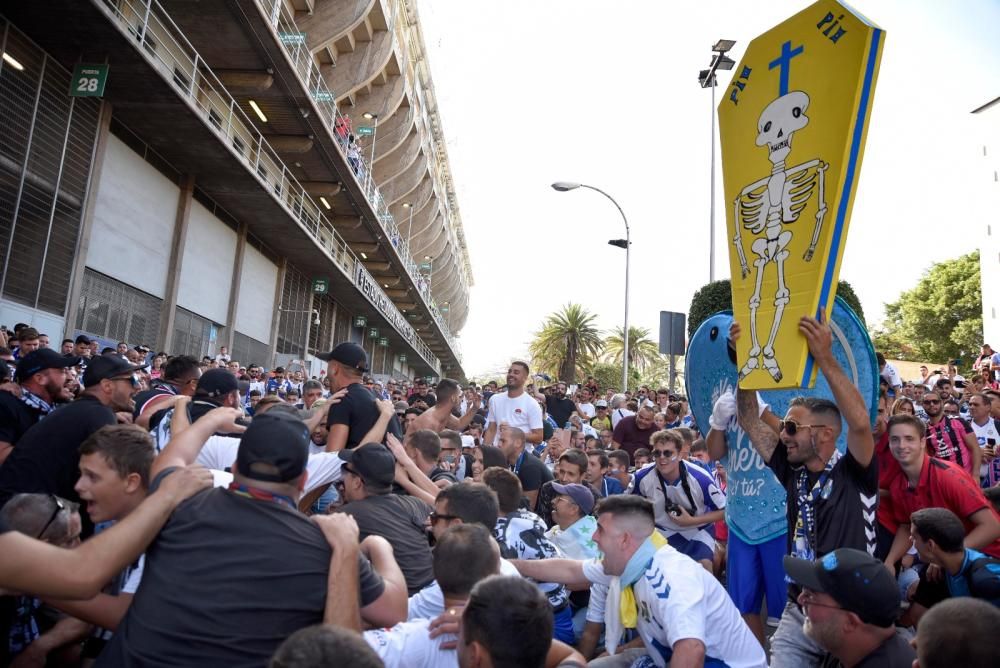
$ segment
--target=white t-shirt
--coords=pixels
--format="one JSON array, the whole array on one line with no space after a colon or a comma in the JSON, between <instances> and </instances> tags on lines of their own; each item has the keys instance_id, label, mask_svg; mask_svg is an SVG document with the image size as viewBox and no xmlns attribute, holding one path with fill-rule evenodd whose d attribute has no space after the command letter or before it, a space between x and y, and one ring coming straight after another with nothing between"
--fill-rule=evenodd
<instances>
[{"instance_id":1,"label":"white t-shirt","mask_svg":"<svg viewBox=\"0 0 1000 668\"><path fill-rule=\"evenodd\" d=\"M445 611L443 591L435 580L408 599L408 621L420 619L434 619ZM512 575L520 577L519 571L505 559L500 559L500 574L505 576Z\"/></svg>"},{"instance_id":2,"label":"white t-shirt","mask_svg":"<svg viewBox=\"0 0 1000 668\"><path fill-rule=\"evenodd\" d=\"M887 362L880 373L881 376L886 379L890 387L897 387L902 385L902 381L898 371L892 364Z\"/></svg>"},{"instance_id":3,"label":"white t-shirt","mask_svg":"<svg viewBox=\"0 0 1000 668\"><path fill-rule=\"evenodd\" d=\"M577 405L583 412L586 416L587 420L596 416L596 411L595 406L591 403L583 403Z\"/></svg>"},{"instance_id":4,"label":"white t-shirt","mask_svg":"<svg viewBox=\"0 0 1000 668\"><path fill-rule=\"evenodd\" d=\"M207 441L197 457L196 462L210 469L225 471L233 466L236 460L240 440L232 437L213 435ZM341 466L343 462L335 452L323 452L309 456L306 464L307 478L302 494L306 494L320 486L339 481L341 477Z\"/></svg>"},{"instance_id":5,"label":"white t-shirt","mask_svg":"<svg viewBox=\"0 0 1000 668\"><path fill-rule=\"evenodd\" d=\"M506 422L509 426L521 429L527 436L532 430L542 429L543 421L541 409L535 399L524 392L515 398L511 398L505 392L492 395L489 402L489 406L485 429L488 430L491 424L500 424ZM497 427L493 445L499 445L500 431Z\"/></svg>"},{"instance_id":6,"label":"white t-shirt","mask_svg":"<svg viewBox=\"0 0 1000 668\"><path fill-rule=\"evenodd\" d=\"M713 658L733 668L767 668L767 660L763 649L752 634L725 590L713 576L695 561L666 545L656 552L649 567L634 585L633 589L638 610L637 629L654 664L663 668L669 663L660 648L669 652L678 640L691 638L700 640L705 646L705 659ZM583 563L584 575L593 583L611 585L616 576L605 575L601 561L591 560ZM613 611L617 602L607 602Z\"/></svg>"},{"instance_id":7,"label":"white t-shirt","mask_svg":"<svg viewBox=\"0 0 1000 668\"><path fill-rule=\"evenodd\" d=\"M620 407L611 411L612 430L616 427L619 421L625 417L631 416L635 415L635 413L625 408Z\"/></svg>"},{"instance_id":8,"label":"white t-shirt","mask_svg":"<svg viewBox=\"0 0 1000 668\"><path fill-rule=\"evenodd\" d=\"M994 438L996 443L1000 444L1000 433L997 431L994 419L990 416L985 425L980 426L973 420L969 421L981 448L985 448L987 444L987 439ZM991 464L983 462L981 466L980 476L984 477L988 476L989 470Z\"/></svg>"},{"instance_id":9,"label":"white t-shirt","mask_svg":"<svg viewBox=\"0 0 1000 668\"><path fill-rule=\"evenodd\" d=\"M400 623L389 629L380 629L365 631L364 638L383 662L387 668L422 668L426 667L445 668L458 668L457 650L440 648L442 643L456 640L455 636L447 634L433 638L429 637L429 618Z\"/></svg>"}]
</instances>

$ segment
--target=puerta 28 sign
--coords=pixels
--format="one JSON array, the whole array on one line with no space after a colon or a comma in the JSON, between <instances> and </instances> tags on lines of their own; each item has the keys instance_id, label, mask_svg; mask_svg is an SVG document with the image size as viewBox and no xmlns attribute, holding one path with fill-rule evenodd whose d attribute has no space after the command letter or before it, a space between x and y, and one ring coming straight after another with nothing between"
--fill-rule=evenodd
<instances>
[{"instance_id":1,"label":"puerta 28 sign","mask_svg":"<svg viewBox=\"0 0 1000 668\"><path fill-rule=\"evenodd\" d=\"M718 108L731 269L734 314L744 330L737 344L740 388L761 390L813 386L816 369L797 324L803 315L830 317L868 128L885 32L837 0L821 0L751 41Z\"/></svg>"}]
</instances>

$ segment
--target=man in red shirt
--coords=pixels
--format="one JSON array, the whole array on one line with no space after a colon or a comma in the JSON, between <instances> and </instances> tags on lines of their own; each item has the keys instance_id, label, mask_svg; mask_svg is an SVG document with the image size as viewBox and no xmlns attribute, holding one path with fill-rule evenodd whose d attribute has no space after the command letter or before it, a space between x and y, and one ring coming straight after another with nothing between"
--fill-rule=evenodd
<instances>
[{"instance_id":1,"label":"man in red shirt","mask_svg":"<svg viewBox=\"0 0 1000 668\"><path fill-rule=\"evenodd\" d=\"M890 506L892 519L899 524L896 536L885 562L887 568L894 571L894 566L910 547L910 517L913 512L927 507L943 507L960 517L966 532L965 546L1000 559L1000 518L986 499L978 484L961 468L951 462L931 457L924 451L924 423L913 415L897 415L889 419L889 444L892 453L904 473L896 476L889 482L889 496L881 500Z\"/></svg>"}]
</instances>

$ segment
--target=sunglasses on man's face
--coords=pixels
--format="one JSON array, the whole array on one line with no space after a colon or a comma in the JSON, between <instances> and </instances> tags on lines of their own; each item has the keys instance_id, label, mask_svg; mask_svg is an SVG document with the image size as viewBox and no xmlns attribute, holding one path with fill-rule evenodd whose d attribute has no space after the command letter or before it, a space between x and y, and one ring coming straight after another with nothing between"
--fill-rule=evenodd
<instances>
[{"instance_id":1,"label":"sunglasses on man's face","mask_svg":"<svg viewBox=\"0 0 1000 668\"><path fill-rule=\"evenodd\" d=\"M677 451L653 449L655 450L651 450L651 457L654 459L665 458L671 461L675 459L677 455Z\"/></svg>"},{"instance_id":2,"label":"sunglasses on man's face","mask_svg":"<svg viewBox=\"0 0 1000 668\"><path fill-rule=\"evenodd\" d=\"M942 403L941 400L935 399L923 399L922 402L923 405L937 405Z\"/></svg>"},{"instance_id":3,"label":"sunglasses on man's face","mask_svg":"<svg viewBox=\"0 0 1000 668\"><path fill-rule=\"evenodd\" d=\"M783 431L790 436L794 436L799 429L816 428L821 428L827 426L820 424L809 424L811 425L800 424L793 420L787 419L780 422L779 432Z\"/></svg>"},{"instance_id":4,"label":"sunglasses on man's face","mask_svg":"<svg viewBox=\"0 0 1000 668\"><path fill-rule=\"evenodd\" d=\"M60 498L53 494L48 495L54 503L55 507L49 519L35 537L36 539L40 539L50 527L62 511L63 511L67 508Z\"/></svg>"}]
</instances>

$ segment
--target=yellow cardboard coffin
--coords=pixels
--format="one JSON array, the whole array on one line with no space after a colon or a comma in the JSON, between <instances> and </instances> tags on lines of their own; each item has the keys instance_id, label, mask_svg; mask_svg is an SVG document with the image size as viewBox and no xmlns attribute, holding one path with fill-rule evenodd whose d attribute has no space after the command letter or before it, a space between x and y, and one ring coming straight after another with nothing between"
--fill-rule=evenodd
<instances>
[{"instance_id":1,"label":"yellow cardboard coffin","mask_svg":"<svg viewBox=\"0 0 1000 668\"><path fill-rule=\"evenodd\" d=\"M804 315L831 315L854 195L856 191L885 32L837 0L821 0L751 41L718 108L728 226L734 314L745 332L736 345L742 389L769 389L813 386L816 370L804 339L798 332L798 320Z\"/></svg>"}]
</instances>

